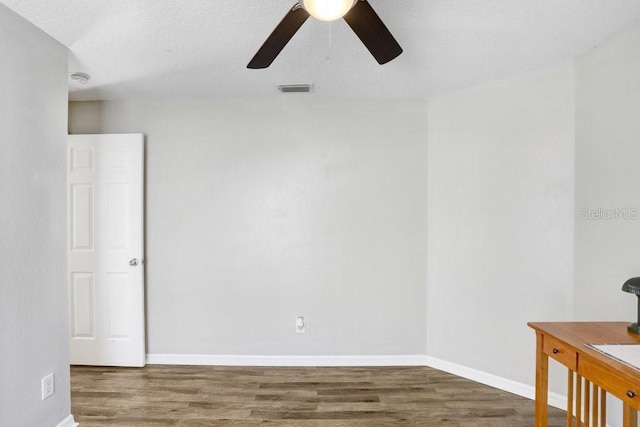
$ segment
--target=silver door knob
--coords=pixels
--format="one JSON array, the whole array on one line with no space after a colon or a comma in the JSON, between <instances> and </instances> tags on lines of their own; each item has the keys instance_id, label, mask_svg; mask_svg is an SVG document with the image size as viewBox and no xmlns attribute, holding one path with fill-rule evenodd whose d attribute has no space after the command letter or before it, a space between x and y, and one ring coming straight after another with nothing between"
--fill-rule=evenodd
<instances>
[{"instance_id":1,"label":"silver door knob","mask_svg":"<svg viewBox=\"0 0 640 427\"><path fill-rule=\"evenodd\" d=\"M137 258L133 258L129 261L129 265L132 266L137 266L139 262Z\"/></svg>"}]
</instances>

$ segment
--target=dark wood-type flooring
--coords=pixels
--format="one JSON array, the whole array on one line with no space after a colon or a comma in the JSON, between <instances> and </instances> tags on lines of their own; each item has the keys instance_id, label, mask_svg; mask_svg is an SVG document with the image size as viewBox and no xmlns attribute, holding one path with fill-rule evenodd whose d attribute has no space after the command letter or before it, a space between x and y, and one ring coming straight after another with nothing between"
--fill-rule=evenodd
<instances>
[{"instance_id":1,"label":"dark wood-type flooring","mask_svg":"<svg viewBox=\"0 0 640 427\"><path fill-rule=\"evenodd\" d=\"M531 427L534 422L534 402L524 398L426 367L334 368L281 368L247 367L172 366L150 365L144 368L110 368L73 366L71 370L72 412L80 427L109 426L254 426L261 425L310 427L315 426L464 426L493 427L514 426ZM550 407L549 426L565 426L565 412Z\"/></svg>"}]
</instances>

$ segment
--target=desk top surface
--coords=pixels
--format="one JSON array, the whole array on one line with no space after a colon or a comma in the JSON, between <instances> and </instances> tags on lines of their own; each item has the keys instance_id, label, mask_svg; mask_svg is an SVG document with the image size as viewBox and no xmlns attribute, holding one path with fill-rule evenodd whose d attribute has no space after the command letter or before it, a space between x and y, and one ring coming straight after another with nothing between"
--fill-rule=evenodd
<instances>
[{"instance_id":1,"label":"desk top surface","mask_svg":"<svg viewBox=\"0 0 640 427\"><path fill-rule=\"evenodd\" d=\"M586 343L597 344L640 344L640 336L627 331L628 322L529 322L528 326L541 333L550 335L572 347L581 354L597 360L617 371L628 375L636 379L640 380L640 370L631 367L610 357L585 346Z\"/></svg>"},{"instance_id":2,"label":"desk top surface","mask_svg":"<svg viewBox=\"0 0 640 427\"><path fill-rule=\"evenodd\" d=\"M627 331L628 322L531 322L527 324L535 330L543 332L554 336L569 344L577 346L582 346L586 343L636 343L640 344L640 336Z\"/></svg>"}]
</instances>

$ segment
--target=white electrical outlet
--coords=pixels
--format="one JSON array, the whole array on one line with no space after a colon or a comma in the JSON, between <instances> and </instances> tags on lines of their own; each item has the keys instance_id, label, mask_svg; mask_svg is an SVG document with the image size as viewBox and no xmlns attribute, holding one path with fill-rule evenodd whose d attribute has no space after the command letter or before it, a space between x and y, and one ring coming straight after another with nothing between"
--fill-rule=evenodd
<instances>
[{"instance_id":1,"label":"white electrical outlet","mask_svg":"<svg viewBox=\"0 0 640 427\"><path fill-rule=\"evenodd\" d=\"M296 318L296 333L305 333L306 331L306 326L305 321L303 316L300 316Z\"/></svg>"},{"instance_id":2,"label":"white electrical outlet","mask_svg":"<svg viewBox=\"0 0 640 427\"><path fill-rule=\"evenodd\" d=\"M55 391L54 374L52 373L42 378L41 382L41 386L42 400L44 400L54 394Z\"/></svg>"}]
</instances>

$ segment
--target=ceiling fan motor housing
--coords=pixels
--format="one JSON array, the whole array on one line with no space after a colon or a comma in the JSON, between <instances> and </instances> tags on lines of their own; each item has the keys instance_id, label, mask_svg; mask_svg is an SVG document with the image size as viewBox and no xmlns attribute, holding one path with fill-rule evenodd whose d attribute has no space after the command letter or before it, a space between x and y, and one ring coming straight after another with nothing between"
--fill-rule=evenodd
<instances>
[{"instance_id":1,"label":"ceiling fan motor housing","mask_svg":"<svg viewBox=\"0 0 640 427\"><path fill-rule=\"evenodd\" d=\"M319 20L326 21L333 21L341 18L355 5L358 0L299 0L299 3L310 15Z\"/></svg>"}]
</instances>

